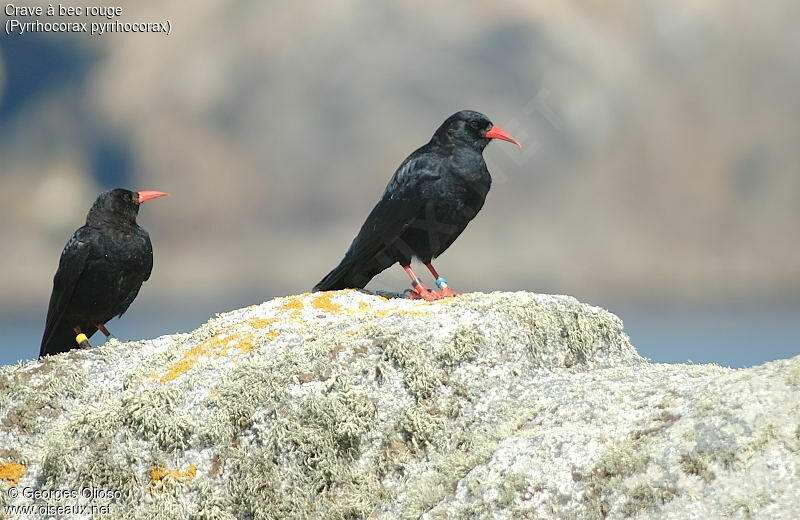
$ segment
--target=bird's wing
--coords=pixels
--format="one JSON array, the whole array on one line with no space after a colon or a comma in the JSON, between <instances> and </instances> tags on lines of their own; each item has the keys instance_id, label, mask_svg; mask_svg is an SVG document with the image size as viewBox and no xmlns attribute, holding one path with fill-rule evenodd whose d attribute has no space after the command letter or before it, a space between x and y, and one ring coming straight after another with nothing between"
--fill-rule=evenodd
<instances>
[{"instance_id":1,"label":"bird's wing","mask_svg":"<svg viewBox=\"0 0 800 520\"><path fill-rule=\"evenodd\" d=\"M144 240L146 247L144 258L145 265L142 271L142 278L133 283L133 288L128 294L124 301L120 305L120 311L117 317L121 317L127 310L137 296L142 284L150 278L153 266L153 257L152 244L146 231L142 230L143 233L142 238Z\"/></svg>"},{"instance_id":2,"label":"bird's wing","mask_svg":"<svg viewBox=\"0 0 800 520\"><path fill-rule=\"evenodd\" d=\"M398 169L390 181L381 199L371 211L345 256L345 260L350 259L353 263L374 258L381 250L394 243L401 234L414 222L426 201L426 195L440 177L440 163L431 159L427 155L417 156L412 155Z\"/></svg>"},{"instance_id":3,"label":"bird's wing","mask_svg":"<svg viewBox=\"0 0 800 520\"><path fill-rule=\"evenodd\" d=\"M145 257L146 267L144 274L143 282L149 280L152 271L153 265L153 252L152 245L148 233L142 229L147 249Z\"/></svg>"},{"instance_id":4,"label":"bird's wing","mask_svg":"<svg viewBox=\"0 0 800 520\"><path fill-rule=\"evenodd\" d=\"M91 249L91 242L95 231L85 226L76 231L63 249L53 283L53 288L50 299L42 345L46 345L50 339L57 331L61 320L69 304L78 282L85 268Z\"/></svg>"}]
</instances>

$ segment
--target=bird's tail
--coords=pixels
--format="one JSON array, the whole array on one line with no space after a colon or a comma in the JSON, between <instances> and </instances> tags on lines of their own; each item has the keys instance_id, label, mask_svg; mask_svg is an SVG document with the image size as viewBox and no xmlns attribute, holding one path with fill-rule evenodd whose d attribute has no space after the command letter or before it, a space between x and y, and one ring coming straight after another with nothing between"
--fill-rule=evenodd
<instances>
[{"instance_id":1,"label":"bird's tail","mask_svg":"<svg viewBox=\"0 0 800 520\"><path fill-rule=\"evenodd\" d=\"M313 291L330 291L351 288L362 289L371 279L371 277L359 276L352 262L349 262L345 257L340 264L326 275L319 283L314 286Z\"/></svg>"},{"instance_id":2,"label":"bird's tail","mask_svg":"<svg viewBox=\"0 0 800 520\"><path fill-rule=\"evenodd\" d=\"M45 336L42 341L40 349L39 357L58 354L77 348L76 337L75 332L65 327L59 327L50 334ZM87 337L90 337L98 330L94 327L82 327L81 330Z\"/></svg>"},{"instance_id":3,"label":"bird's tail","mask_svg":"<svg viewBox=\"0 0 800 520\"><path fill-rule=\"evenodd\" d=\"M374 277L397 261L386 255L381 255L380 257L371 259L367 262L353 262L347 256L313 288L313 291L331 291L351 288L358 289L364 288Z\"/></svg>"}]
</instances>

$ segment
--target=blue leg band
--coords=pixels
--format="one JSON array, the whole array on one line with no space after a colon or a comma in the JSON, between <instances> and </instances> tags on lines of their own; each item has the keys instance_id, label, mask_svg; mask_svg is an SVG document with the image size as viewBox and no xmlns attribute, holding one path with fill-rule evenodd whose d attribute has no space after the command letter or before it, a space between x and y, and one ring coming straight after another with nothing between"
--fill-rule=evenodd
<instances>
[{"instance_id":1,"label":"blue leg band","mask_svg":"<svg viewBox=\"0 0 800 520\"><path fill-rule=\"evenodd\" d=\"M447 282L445 278L444 277L440 277L435 281L436 285L439 289L442 289L447 287Z\"/></svg>"}]
</instances>

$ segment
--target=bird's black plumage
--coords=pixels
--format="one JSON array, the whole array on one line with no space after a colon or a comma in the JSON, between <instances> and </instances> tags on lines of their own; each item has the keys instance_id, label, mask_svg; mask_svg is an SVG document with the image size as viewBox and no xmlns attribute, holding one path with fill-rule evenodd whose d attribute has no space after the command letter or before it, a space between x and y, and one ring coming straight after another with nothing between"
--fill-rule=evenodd
<instances>
[{"instance_id":1,"label":"bird's black plumage","mask_svg":"<svg viewBox=\"0 0 800 520\"><path fill-rule=\"evenodd\" d=\"M443 122L429 142L415 151L403 161L389 182L380 200L370 213L339 265L335 268L314 287L315 292L348 288L362 288L375 276L397 262L406 267L414 257L428 264L449 247L481 209L491 185L491 177L481 153L491 140L486 134L495 127L486 116L478 112L465 110L452 115ZM502 130L504 139L513 140Z\"/></svg>"},{"instance_id":2,"label":"bird's black plumage","mask_svg":"<svg viewBox=\"0 0 800 520\"><path fill-rule=\"evenodd\" d=\"M148 233L136 223L141 197L137 192L121 189L112 189L99 195L87 215L86 224L75 232L64 248L54 280L40 352L40 356L64 352L77 347L75 326L89 338L97 331L97 325L102 325L115 316L121 316L135 299L142 285L150 276L153 264L153 251Z\"/></svg>"}]
</instances>

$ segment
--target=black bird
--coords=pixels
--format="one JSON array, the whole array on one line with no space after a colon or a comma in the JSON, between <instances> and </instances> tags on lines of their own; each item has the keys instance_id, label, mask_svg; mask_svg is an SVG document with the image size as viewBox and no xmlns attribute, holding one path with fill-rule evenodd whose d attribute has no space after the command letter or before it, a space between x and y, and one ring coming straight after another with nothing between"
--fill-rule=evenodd
<instances>
[{"instance_id":1,"label":"black bird","mask_svg":"<svg viewBox=\"0 0 800 520\"><path fill-rule=\"evenodd\" d=\"M449 247L481 209L491 185L491 177L481 153L492 139L500 139L522 146L509 133L496 126L484 115L478 112L465 110L448 117L436 131L430 141L406 158L391 178L381 199L370 213L339 265L314 287L314 292L350 288L362 288L375 276L395 263L399 263L410 277L412 286L411 297L430 301L459 294L449 288L445 279L438 274L431 262ZM410 268L412 257L421 260L431 272L441 292L430 292Z\"/></svg>"},{"instance_id":2,"label":"black bird","mask_svg":"<svg viewBox=\"0 0 800 520\"><path fill-rule=\"evenodd\" d=\"M68 351L78 346L89 347L88 339L98 330L111 337L104 324L115 316L121 316L135 299L144 281L149 279L153 263L152 245L148 233L136 223L139 207L142 202L168 194L156 191L142 191L136 192L117 188L100 194L87 215L86 224L75 232L64 248L54 280L39 357Z\"/></svg>"}]
</instances>

